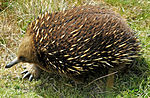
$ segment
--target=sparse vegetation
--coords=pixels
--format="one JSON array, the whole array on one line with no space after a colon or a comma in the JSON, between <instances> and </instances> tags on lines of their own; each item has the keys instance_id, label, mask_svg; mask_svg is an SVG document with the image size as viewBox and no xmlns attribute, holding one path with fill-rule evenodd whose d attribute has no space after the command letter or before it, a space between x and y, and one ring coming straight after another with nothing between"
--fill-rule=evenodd
<instances>
[{"instance_id":1,"label":"sparse vegetation","mask_svg":"<svg viewBox=\"0 0 150 98\"><path fill-rule=\"evenodd\" d=\"M0 60L0 97L4 98L11 97L31 98L38 97L36 98L49 97L66 97L70 98L83 97L118 97L116 98L124 97L126 98L131 97L136 98L134 97L139 97L148 98L150 95L150 7L150 0L97 0L93 1L89 0L90 1L80 0L2 0L0 2L0 6L2 5L2 8L0 7L0 55L1 53ZM127 20L127 22L131 27L136 32L140 39L142 44L142 52L141 58L134 62L132 67L128 71L123 74L122 73L116 74L115 79L115 85L113 89L108 91L102 89L105 83L99 84L97 81L90 85L86 87L83 85L72 85L66 78L59 76L46 73L38 80L34 80L31 82L22 79L22 75L19 73L23 70L21 65L15 66L10 69L4 69L5 65L12 60L15 56L16 51L21 39L23 36L27 27L28 23L32 21L38 14L47 10L50 12L53 12L68 9L74 6L84 5L85 4L91 4L99 6L102 6L106 8L110 8L119 13Z\"/></svg>"}]
</instances>

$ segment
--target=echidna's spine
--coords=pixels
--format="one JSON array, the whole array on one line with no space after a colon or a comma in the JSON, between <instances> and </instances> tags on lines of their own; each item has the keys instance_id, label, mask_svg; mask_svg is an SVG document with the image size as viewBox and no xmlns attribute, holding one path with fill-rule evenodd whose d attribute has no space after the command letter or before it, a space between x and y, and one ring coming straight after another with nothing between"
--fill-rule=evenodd
<instances>
[{"instance_id":1,"label":"echidna's spine","mask_svg":"<svg viewBox=\"0 0 150 98\"><path fill-rule=\"evenodd\" d=\"M46 12L45 14L39 16L35 21L30 24L29 28L30 32L33 36L34 44L37 52L39 56L39 60L43 61L45 68L49 69L54 69L60 72L67 73L72 73L77 74L98 68L109 68L117 66L122 63L127 62L125 63L129 63L138 56L138 51L140 50L139 46L139 42L135 36L133 32L119 15L116 15L110 11L104 9L100 9L96 7L88 7L78 7L71 10L67 10L63 12L59 12L50 14Z\"/></svg>"}]
</instances>

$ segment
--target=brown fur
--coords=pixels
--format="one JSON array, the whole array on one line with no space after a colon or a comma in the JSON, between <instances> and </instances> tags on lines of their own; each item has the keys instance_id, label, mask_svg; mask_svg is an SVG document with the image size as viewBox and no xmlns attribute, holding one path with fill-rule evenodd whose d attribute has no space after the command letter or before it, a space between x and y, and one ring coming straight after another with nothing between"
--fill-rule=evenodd
<instances>
[{"instance_id":1,"label":"brown fur","mask_svg":"<svg viewBox=\"0 0 150 98\"><path fill-rule=\"evenodd\" d=\"M33 40L33 36L30 36L26 34L22 40L18 50L18 54L17 55L18 57L22 57L22 56L26 57L25 63L27 61L29 63L35 63L35 64L39 63L39 62L37 58L36 52L33 43L34 45Z\"/></svg>"}]
</instances>

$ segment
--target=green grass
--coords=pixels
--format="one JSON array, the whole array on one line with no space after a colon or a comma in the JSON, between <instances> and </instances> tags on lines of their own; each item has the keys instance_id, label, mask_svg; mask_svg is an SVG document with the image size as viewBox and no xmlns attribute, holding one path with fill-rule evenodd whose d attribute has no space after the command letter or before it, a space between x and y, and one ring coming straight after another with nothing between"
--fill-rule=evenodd
<instances>
[{"instance_id":1,"label":"green grass","mask_svg":"<svg viewBox=\"0 0 150 98\"><path fill-rule=\"evenodd\" d=\"M92 2L81 0L52 0L50 3L50 0L12 0L4 2L3 0L3 8L0 12L0 55L1 53L0 60L0 98L5 98L9 97L16 98L22 97L20 98L35 98L33 97L41 98L46 97L55 98L61 97L76 98L85 97L83 98L90 97L105 97L109 98L114 97L121 98L119 97L128 98L135 98L139 97L148 98L150 95L150 7L150 0L103 0ZM141 57L137 61L132 64L135 65L129 69L125 74L120 73L115 76L115 87L111 90L103 90L104 84L101 80L97 81L90 85L85 87L87 85L72 85L69 80L63 77L46 73L38 80L34 80L31 82L22 79L22 75L19 73L23 70L21 67L22 64L18 64L18 66L15 66L10 69L4 69L5 65L12 60L15 56L18 45L19 47L20 40L23 36L27 27L28 23L32 21L38 14L47 10L53 12L68 9L74 6L82 5L86 3L95 4L99 6L105 6L106 8L110 8L117 12L121 14L121 16L125 18L132 29L136 31L142 44L142 53ZM100 82L101 84L97 83Z\"/></svg>"}]
</instances>

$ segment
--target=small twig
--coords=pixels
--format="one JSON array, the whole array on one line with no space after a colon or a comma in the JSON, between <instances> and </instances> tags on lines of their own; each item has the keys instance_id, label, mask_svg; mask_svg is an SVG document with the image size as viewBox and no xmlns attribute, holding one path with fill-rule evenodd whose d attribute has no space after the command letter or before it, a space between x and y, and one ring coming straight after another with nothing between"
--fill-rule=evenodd
<instances>
[{"instance_id":1,"label":"small twig","mask_svg":"<svg viewBox=\"0 0 150 98\"><path fill-rule=\"evenodd\" d=\"M40 83L40 86L43 86L50 77L49 75L45 80L44 78L44 80L41 85Z\"/></svg>"},{"instance_id":2,"label":"small twig","mask_svg":"<svg viewBox=\"0 0 150 98\"><path fill-rule=\"evenodd\" d=\"M15 55L15 53L10 50L10 49L5 46L7 45L1 44L0 45L1 47L2 45L7 52L7 53L10 52L14 57Z\"/></svg>"},{"instance_id":3,"label":"small twig","mask_svg":"<svg viewBox=\"0 0 150 98\"><path fill-rule=\"evenodd\" d=\"M10 4L4 9L0 12L0 14L6 11L12 4L12 2L10 2Z\"/></svg>"},{"instance_id":4,"label":"small twig","mask_svg":"<svg viewBox=\"0 0 150 98\"><path fill-rule=\"evenodd\" d=\"M83 87L87 87L96 81L109 76L112 75L116 74L117 73L119 72L117 71L111 73L98 78L92 81L85 86Z\"/></svg>"}]
</instances>

